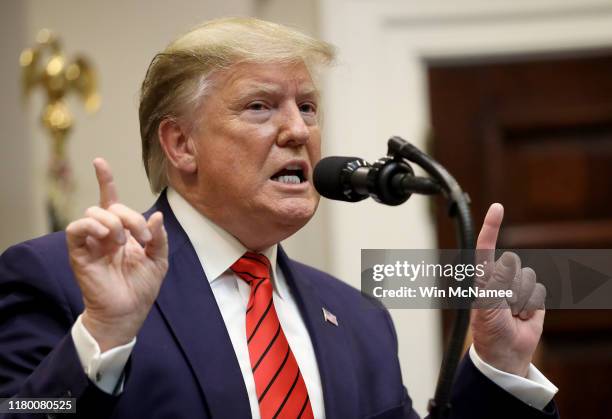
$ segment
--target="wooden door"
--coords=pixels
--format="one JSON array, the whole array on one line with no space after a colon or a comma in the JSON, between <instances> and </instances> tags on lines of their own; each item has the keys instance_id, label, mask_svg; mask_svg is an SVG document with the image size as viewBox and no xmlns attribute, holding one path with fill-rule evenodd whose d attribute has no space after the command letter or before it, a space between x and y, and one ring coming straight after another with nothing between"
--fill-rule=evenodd
<instances>
[{"instance_id":1,"label":"wooden door","mask_svg":"<svg viewBox=\"0 0 612 419\"><path fill-rule=\"evenodd\" d=\"M471 197L475 223L479 226L490 203L502 202L506 210L499 248L612 248L612 51L595 51L563 56L535 56L477 59L460 62L444 61L430 62L428 68L432 133L432 151L436 158L452 172ZM538 366L560 389L556 399L563 418L612 418L612 310L548 310L543 337L536 361ZM438 205L436 213L439 248L455 248L454 228L447 219L444 205Z\"/></svg>"}]
</instances>

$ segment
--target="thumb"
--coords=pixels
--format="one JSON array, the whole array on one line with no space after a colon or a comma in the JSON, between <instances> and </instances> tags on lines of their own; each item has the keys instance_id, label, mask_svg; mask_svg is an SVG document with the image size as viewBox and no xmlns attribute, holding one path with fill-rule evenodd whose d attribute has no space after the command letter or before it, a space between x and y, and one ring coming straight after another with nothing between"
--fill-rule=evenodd
<instances>
[{"instance_id":1,"label":"thumb","mask_svg":"<svg viewBox=\"0 0 612 419\"><path fill-rule=\"evenodd\" d=\"M168 256L168 243L166 231L163 224L163 216L161 212L156 212L150 216L147 222L148 228L153 238L146 244L145 249L146 254L152 259L156 261L167 260Z\"/></svg>"}]
</instances>

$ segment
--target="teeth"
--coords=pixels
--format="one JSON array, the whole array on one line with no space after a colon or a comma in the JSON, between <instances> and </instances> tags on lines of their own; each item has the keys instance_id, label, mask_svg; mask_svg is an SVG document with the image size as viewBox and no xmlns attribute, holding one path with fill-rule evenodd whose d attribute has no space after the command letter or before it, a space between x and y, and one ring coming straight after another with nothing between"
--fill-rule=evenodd
<instances>
[{"instance_id":1,"label":"teeth","mask_svg":"<svg viewBox=\"0 0 612 419\"><path fill-rule=\"evenodd\" d=\"M284 168L287 170L301 170L301 167L297 164L291 164L287 166Z\"/></svg>"},{"instance_id":2,"label":"teeth","mask_svg":"<svg viewBox=\"0 0 612 419\"><path fill-rule=\"evenodd\" d=\"M279 182L289 184L297 184L301 183L299 177L294 175L285 175L274 178Z\"/></svg>"}]
</instances>

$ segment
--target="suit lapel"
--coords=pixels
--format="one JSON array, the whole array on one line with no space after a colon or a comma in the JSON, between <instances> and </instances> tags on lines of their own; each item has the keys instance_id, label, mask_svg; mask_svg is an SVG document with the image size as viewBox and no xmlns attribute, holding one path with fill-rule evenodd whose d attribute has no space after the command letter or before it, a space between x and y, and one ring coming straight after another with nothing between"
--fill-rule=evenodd
<instances>
[{"instance_id":1,"label":"suit lapel","mask_svg":"<svg viewBox=\"0 0 612 419\"><path fill-rule=\"evenodd\" d=\"M207 403L212 417L251 418L248 396L240 368L228 333L210 286L195 251L170 208L164 191L153 209L162 211L168 236L170 253L169 257L170 267L159 294L156 304L167 322L190 365L196 377Z\"/></svg>"},{"instance_id":2,"label":"suit lapel","mask_svg":"<svg viewBox=\"0 0 612 419\"><path fill-rule=\"evenodd\" d=\"M327 419L340 418L353 418L359 416L358 392L355 378L353 374L354 368L350 361L351 349L349 345L345 330L342 325L343 319L338 317L338 327L324 320L323 308L328 309L331 313L340 313L340 307L336 307L333 300L316 289L307 278L296 269L296 265L288 257L279 245L278 256L278 262L286 278L288 284L293 294L310 335L315 352L322 384L326 415Z\"/></svg>"}]
</instances>

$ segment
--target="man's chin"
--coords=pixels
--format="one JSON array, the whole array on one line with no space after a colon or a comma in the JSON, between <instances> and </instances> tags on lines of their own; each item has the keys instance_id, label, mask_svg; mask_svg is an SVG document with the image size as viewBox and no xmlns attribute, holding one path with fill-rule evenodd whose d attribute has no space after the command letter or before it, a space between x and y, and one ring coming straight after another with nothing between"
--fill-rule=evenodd
<instances>
[{"instance_id":1,"label":"man's chin","mask_svg":"<svg viewBox=\"0 0 612 419\"><path fill-rule=\"evenodd\" d=\"M293 234L303 227L314 215L318 204L318 199L316 203L306 199L302 200L295 199L291 201L307 201L305 202L290 202L292 203L285 202L283 206L276 211L276 218L279 224L293 231L290 232L287 237Z\"/></svg>"},{"instance_id":2,"label":"man's chin","mask_svg":"<svg viewBox=\"0 0 612 419\"><path fill-rule=\"evenodd\" d=\"M248 217L248 221L244 219L248 227L246 231L243 230L233 233L246 247L254 251L259 251L278 243L288 238L297 232L313 217L317 207L318 199L303 199L299 200L294 198L290 200L285 200L278 205L274 206L267 205L263 207L259 207L258 211L251 211Z\"/></svg>"}]
</instances>

